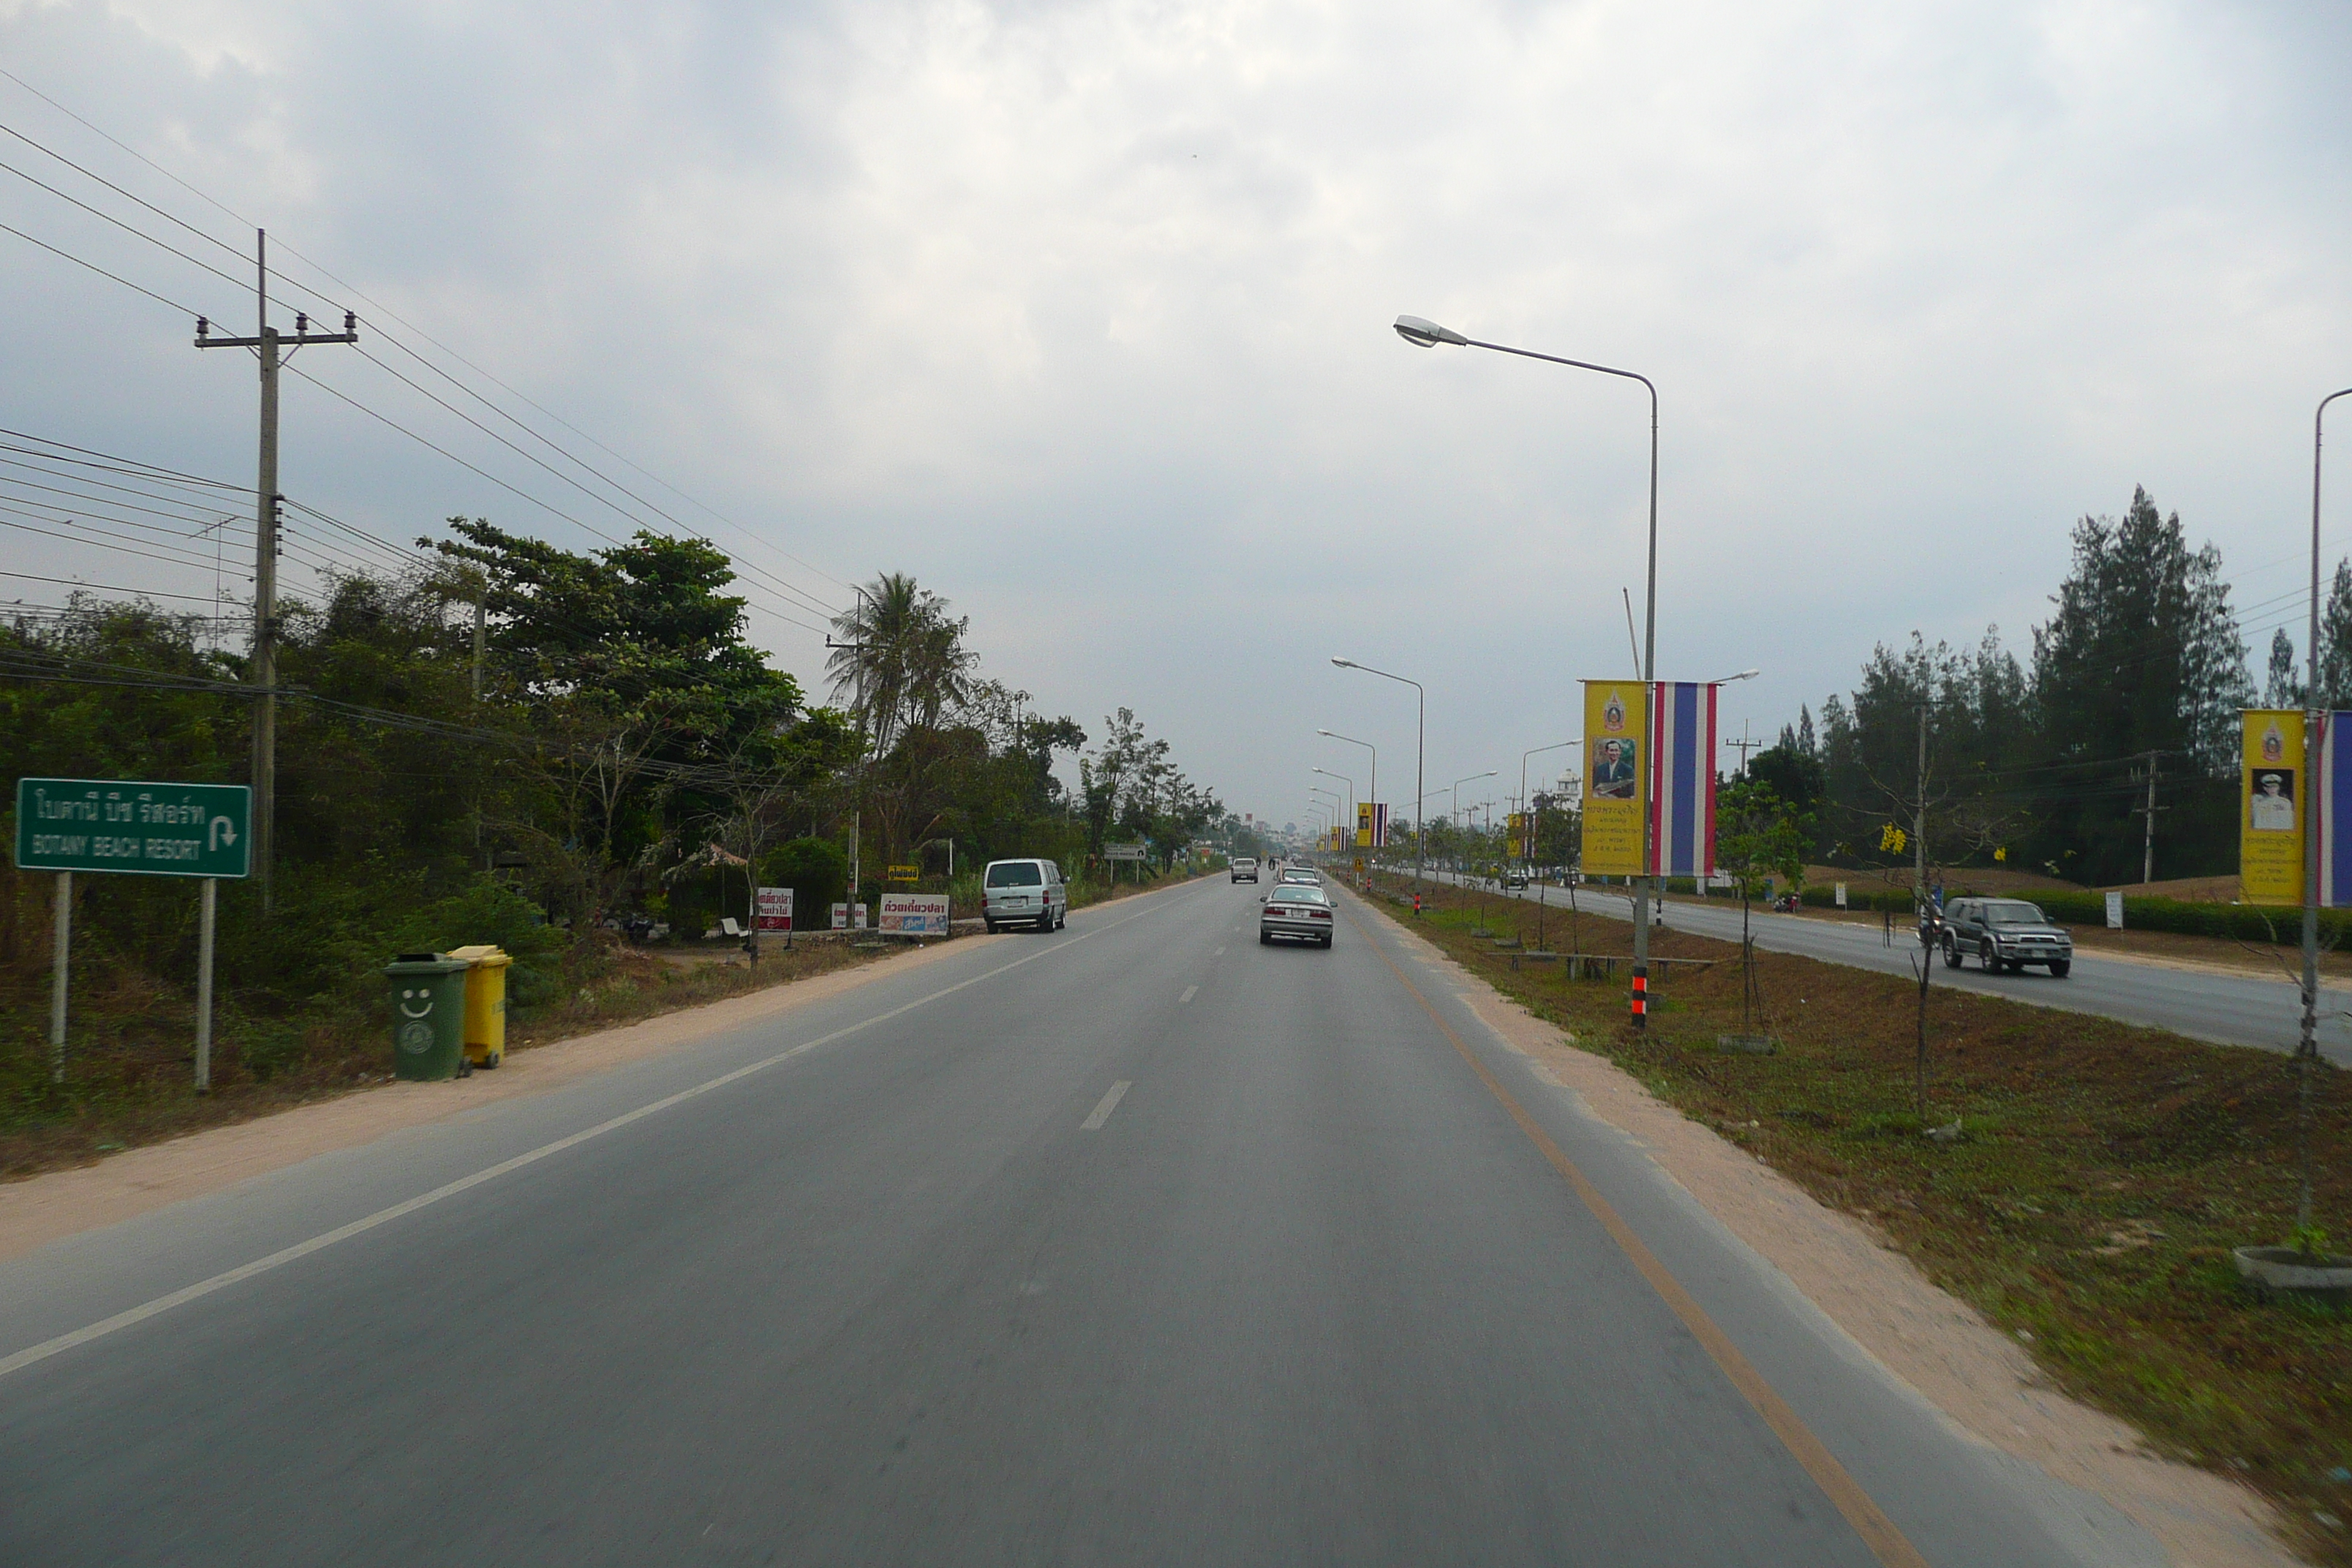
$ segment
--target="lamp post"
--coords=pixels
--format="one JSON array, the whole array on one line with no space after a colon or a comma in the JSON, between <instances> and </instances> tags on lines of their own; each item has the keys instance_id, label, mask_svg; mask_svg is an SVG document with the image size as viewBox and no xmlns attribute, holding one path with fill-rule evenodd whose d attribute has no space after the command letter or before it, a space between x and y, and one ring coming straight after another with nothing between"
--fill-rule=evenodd
<instances>
[{"instance_id":1,"label":"lamp post","mask_svg":"<svg viewBox=\"0 0 2352 1568\"><path fill-rule=\"evenodd\" d=\"M1328 807L1331 814L1332 823L1329 831L1336 833L1341 816L1341 803L1343 798L1335 791L1320 786L1310 786L1310 792L1328 797L1330 804Z\"/></svg>"},{"instance_id":2,"label":"lamp post","mask_svg":"<svg viewBox=\"0 0 2352 1568\"><path fill-rule=\"evenodd\" d=\"M1465 807L1459 797L1458 791L1460 784L1497 776L1498 770L1489 770L1458 779L1449 787L1451 801L1449 818L1457 813L1466 816L1468 808Z\"/></svg>"},{"instance_id":3,"label":"lamp post","mask_svg":"<svg viewBox=\"0 0 2352 1568\"><path fill-rule=\"evenodd\" d=\"M1657 548L1658 402L1656 388L1646 376L1626 370L1475 340L1421 318L1403 314L1392 325L1400 336L1413 345L1430 349L1438 345L1470 346L1641 382L1648 392L1652 406L1645 604L1642 678L1646 693L1654 689ZM1645 1026L1646 973L1649 941L1649 903L1654 851L1648 817L1644 816L1643 864L1645 875L1637 880L1634 906L1634 973L1637 1009L1634 1016L1637 1027Z\"/></svg>"},{"instance_id":4,"label":"lamp post","mask_svg":"<svg viewBox=\"0 0 2352 1568\"><path fill-rule=\"evenodd\" d=\"M1370 742L1343 735L1327 729L1318 729L1318 734L1363 747L1370 752L1370 772L1365 798L1373 805L1376 815L1380 798L1377 787L1377 749ZM1375 843L1372 847L1383 847Z\"/></svg>"},{"instance_id":5,"label":"lamp post","mask_svg":"<svg viewBox=\"0 0 2352 1568\"><path fill-rule=\"evenodd\" d=\"M1310 771L1318 774L1338 779L1348 785L1348 815L1343 820L1343 826L1351 826L1356 818L1355 788L1351 778L1319 767L1313 767Z\"/></svg>"},{"instance_id":6,"label":"lamp post","mask_svg":"<svg viewBox=\"0 0 2352 1568\"><path fill-rule=\"evenodd\" d=\"M1357 669L1414 687L1418 696L1416 736L1416 793L1421 799L1425 755L1425 690L1419 681L1362 665L1349 658L1334 656L1331 660L1335 667ZM1415 830L1416 847L1415 888L1417 910L1425 858L1425 828L1417 797Z\"/></svg>"},{"instance_id":7,"label":"lamp post","mask_svg":"<svg viewBox=\"0 0 2352 1568\"><path fill-rule=\"evenodd\" d=\"M1523 753L1519 799L1521 811L1527 815L1528 845L1527 864L1532 874L1533 846L1536 831L1532 804L1528 795L1527 775L1528 760L1534 755L1555 750L1575 747L1581 744L1581 737L1531 749Z\"/></svg>"},{"instance_id":8,"label":"lamp post","mask_svg":"<svg viewBox=\"0 0 2352 1568\"><path fill-rule=\"evenodd\" d=\"M2312 1197L2310 1136L2312 1068L2317 1060L2316 1005L2318 991L2317 915L2321 863L2317 827L2321 804L2314 786L2326 716L2321 706L2319 647L2321 560L2321 455L2325 410L2336 398L2352 395L2351 387L2324 396L2315 412L2311 577L2307 648L2308 688L2306 697L2304 784L2305 876L2302 930L2302 1016L2296 1058L2298 1072L2298 1122L2300 1176L2296 1223L2299 1232L2310 1227Z\"/></svg>"}]
</instances>

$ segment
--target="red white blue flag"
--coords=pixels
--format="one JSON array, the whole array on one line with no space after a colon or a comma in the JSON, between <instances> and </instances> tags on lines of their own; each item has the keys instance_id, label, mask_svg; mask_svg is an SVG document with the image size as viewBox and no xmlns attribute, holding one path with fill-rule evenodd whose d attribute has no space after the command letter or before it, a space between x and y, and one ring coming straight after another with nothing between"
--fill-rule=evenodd
<instances>
[{"instance_id":1,"label":"red white blue flag","mask_svg":"<svg viewBox=\"0 0 2352 1568\"><path fill-rule=\"evenodd\" d=\"M1711 876L1715 869L1717 709L1718 689L1714 683L1659 682L1654 689L1651 753L1651 837L1655 875L1696 878Z\"/></svg>"}]
</instances>

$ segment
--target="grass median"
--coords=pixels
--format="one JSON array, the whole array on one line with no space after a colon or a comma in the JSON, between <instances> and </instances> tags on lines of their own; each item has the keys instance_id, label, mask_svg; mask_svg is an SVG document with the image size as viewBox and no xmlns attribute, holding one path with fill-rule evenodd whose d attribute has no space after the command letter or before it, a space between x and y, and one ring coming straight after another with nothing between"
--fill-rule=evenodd
<instances>
[{"instance_id":1,"label":"grass median","mask_svg":"<svg viewBox=\"0 0 2352 1568\"><path fill-rule=\"evenodd\" d=\"M1425 888L1423 919L1379 896L1372 901L1498 989L1639 1078L1661 1098L1747 1148L1828 1205L1867 1220L1934 1280L2021 1341L2057 1387L2134 1423L2160 1452L2248 1481L2280 1505L2294 1548L2314 1561L2352 1565L2352 1313L2300 1302L2257 1302L2237 1281L2231 1248L2284 1240L2294 1213L2295 1078L2288 1058L1930 984L1927 1127L1961 1126L1952 1142L1927 1138L1914 1100L1918 992L1913 982L1789 954L1757 952L1764 1014L1754 1028L1780 1042L1771 1055L1725 1052L1717 1040L1742 1025L1738 945L1672 931L1656 933L1654 971L1650 1029L1630 1028L1624 979L1571 979L1565 963L1528 961L1494 937L1535 948L1538 918L1549 948L1610 957L1631 953L1629 922L1453 888ZM2316 1218L2351 1241L2352 1079L2324 1066L2315 1078ZM1378 893L1409 894L1410 879L1381 879ZM2021 989L2067 982L2020 976Z\"/></svg>"}]
</instances>

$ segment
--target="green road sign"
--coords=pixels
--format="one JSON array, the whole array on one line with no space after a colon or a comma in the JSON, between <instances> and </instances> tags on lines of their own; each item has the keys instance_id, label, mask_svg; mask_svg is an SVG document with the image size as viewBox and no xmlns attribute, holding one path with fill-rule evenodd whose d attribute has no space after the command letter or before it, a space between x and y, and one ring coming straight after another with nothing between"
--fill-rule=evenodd
<instances>
[{"instance_id":1,"label":"green road sign","mask_svg":"<svg viewBox=\"0 0 2352 1568\"><path fill-rule=\"evenodd\" d=\"M26 778L17 783L16 860L20 869L241 879L249 875L251 794L247 786L155 782Z\"/></svg>"}]
</instances>

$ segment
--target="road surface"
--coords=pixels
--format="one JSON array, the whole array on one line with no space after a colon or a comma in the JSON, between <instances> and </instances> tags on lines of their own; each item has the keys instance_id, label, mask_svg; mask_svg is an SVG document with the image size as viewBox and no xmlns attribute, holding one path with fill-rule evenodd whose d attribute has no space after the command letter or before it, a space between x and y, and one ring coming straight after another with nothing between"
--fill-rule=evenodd
<instances>
[{"instance_id":1,"label":"road surface","mask_svg":"<svg viewBox=\"0 0 2352 1568\"><path fill-rule=\"evenodd\" d=\"M1254 889L1213 880L1078 913L1063 933L972 940L930 964L605 1075L308 1163L17 1258L0 1269L0 1563L66 1564L1129 1563L2041 1564L2160 1562L2152 1542L2106 1505L1964 1437L1882 1371L1619 1135L1503 1047L1391 926L1350 903L1331 952L1257 944Z\"/></svg>"},{"instance_id":2,"label":"road surface","mask_svg":"<svg viewBox=\"0 0 2352 1568\"><path fill-rule=\"evenodd\" d=\"M1988 975L1970 959L1956 971L1937 961L1934 984L2164 1028L2208 1041L2292 1053L2300 1037L2300 989L2291 981L2077 952L2068 977L2058 980L2042 970ZM1751 910L1758 947L1909 977L1920 952L1914 925L1898 918L1891 948L1879 925ZM1675 898L1665 904L1665 922L1669 927L1737 942L1742 917L1736 901L1700 902ZM2321 1056L2339 1068L2352 1068L2352 995L2324 981L2318 1034ZM1622 890L1589 886L1576 889L1580 907L1622 920L1631 919L1631 900ZM1549 906L1565 912L1567 891L1553 887L1542 892ZM1432 870L1430 878L1451 884L1459 879ZM1533 889L1495 895L1535 899Z\"/></svg>"}]
</instances>

